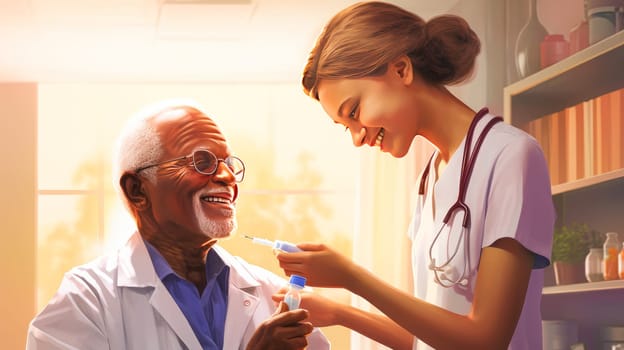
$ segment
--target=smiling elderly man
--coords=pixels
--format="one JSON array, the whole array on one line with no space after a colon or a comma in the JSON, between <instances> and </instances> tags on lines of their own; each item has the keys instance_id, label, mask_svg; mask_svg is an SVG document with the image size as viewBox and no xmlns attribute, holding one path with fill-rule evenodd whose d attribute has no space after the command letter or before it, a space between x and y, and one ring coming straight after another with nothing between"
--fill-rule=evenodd
<instances>
[{"instance_id":1,"label":"smiling elderly man","mask_svg":"<svg viewBox=\"0 0 624 350\"><path fill-rule=\"evenodd\" d=\"M245 173L244 163L233 155L224 136L215 122L199 109L187 104L164 104L141 112L131 119L119 138L115 173L122 199L136 221L137 230L123 247L113 254L75 268L66 274L57 293L30 325L27 342L27 349L302 349L328 349L329 344L321 332L304 319L309 315L302 309L289 311L281 304L277 310L271 296L285 285L286 281L268 271L232 256L217 244L218 240L229 236L237 226L235 204L238 194L238 183L242 181Z\"/></svg>"}]
</instances>

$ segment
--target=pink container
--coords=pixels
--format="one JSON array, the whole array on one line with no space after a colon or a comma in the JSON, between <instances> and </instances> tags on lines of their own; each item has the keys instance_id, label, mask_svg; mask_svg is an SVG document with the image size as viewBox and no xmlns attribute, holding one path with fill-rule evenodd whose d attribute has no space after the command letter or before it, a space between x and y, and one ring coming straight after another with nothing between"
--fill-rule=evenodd
<instances>
[{"instance_id":1,"label":"pink container","mask_svg":"<svg viewBox=\"0 0 624 350\"><path fill-rule=\"evenodd\" d=\"M541 43L540 46L540 58L541 68L545 68L561 60L569 55L569 45L568 43L561 34L554 34L550 35L547 35Z\"/></svg>"},{"instance_id":2,"label":"pink container","mask_svg":"<svg viewBox=\"0 0 624 350\"><path fill-rule=\"evenodd\" d=\"M589 27L587 21L582 21L570 31L569 36L570 34L570 39L569 48L570 54L577 52L589 46Z\"/></svg>"}]
</instances>

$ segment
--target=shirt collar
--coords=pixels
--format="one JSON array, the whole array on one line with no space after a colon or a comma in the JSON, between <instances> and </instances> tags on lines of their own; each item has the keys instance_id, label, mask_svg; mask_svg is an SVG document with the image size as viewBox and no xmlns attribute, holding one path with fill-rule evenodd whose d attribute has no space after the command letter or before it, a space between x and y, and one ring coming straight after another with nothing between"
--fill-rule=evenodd
<instances>
[{"instance_id":1,"label":"shirt collar","mask_svg":"<svg viewBox=\"0 0 624 350\"><path fill-rule=\"evenodd\" d=\"M152 245L148 241L144 240L148 252L157 275L162 282L167 276L172 275L172 274L178 276L158 250ZM212 248L208 252L206 260L206 274L207 280L211 280L217 277L223 270L226 265L219 255Z\"/></svg>"}]
</instances>

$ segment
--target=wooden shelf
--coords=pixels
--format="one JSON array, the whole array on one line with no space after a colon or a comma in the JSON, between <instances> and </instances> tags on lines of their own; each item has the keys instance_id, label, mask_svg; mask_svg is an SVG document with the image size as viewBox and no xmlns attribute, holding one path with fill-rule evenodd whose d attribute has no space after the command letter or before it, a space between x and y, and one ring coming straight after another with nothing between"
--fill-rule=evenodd
<instances>
[{"instance_id":1,"label":"wooden shelf","mask_svg":"<svg viewBox=\"0 0 624 350\"><path fill-rule=\"evenodd\" d=\"M596 175L573 181L552 186L551 194L555 195L589 187L614 180L620 179L624 179L624 169L618 169L613 171L602 174Z\"/></svg>"},{"instance_id":2,"label":"wooden shelf","mask_svg":"<svg viewBox=\"0 0 624 350\"><path fill-rule=\"evenodd\" d=\"M564 109L585 101L624 87L624 31L620 31L542 70L504 88L504 114L506 121L514 125L521 125L532 120Z\"/></svg>"},{"instance_id":3,"label":"wooden shelf","mask_svg":"<svg viewBox=\"0 0 624 350\"><path fill-rule=\"evenodd\" d=\"M614 280L610 281L605 281L573 284L553 286L544 287L542 294L544 295L567 294L573 293L594 292L598 291L621 290L624 294L624 280Z\"/></svg>"}]
</instances>

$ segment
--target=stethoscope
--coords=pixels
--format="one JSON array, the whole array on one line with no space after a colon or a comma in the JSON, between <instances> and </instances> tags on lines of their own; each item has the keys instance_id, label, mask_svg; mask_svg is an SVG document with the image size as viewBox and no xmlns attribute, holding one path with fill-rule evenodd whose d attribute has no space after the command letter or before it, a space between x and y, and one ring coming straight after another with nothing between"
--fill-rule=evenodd
<instances>
[{"instance_id":1,"label":"stethoscope","mask_svg":"<svg viewBox=\"0 0 624 350\"><path fill-rule=\"evenodd\" d=\"M434 238L429 248L429 269L433 271L435 281L443 287L448 288L458 285L468 286L469 252L469 241L468 237L471 221L471 216L469 208L465 201L467 189L474 165L480 148L487 134L494 125L503 120L501 117L496 117L489 121L477 139L474 149L471 152L471 147L474 131L479 120L488 113L488 108L483 108L476 114L471 123L467 132L461 167L458 197L456 201L449 209L444 218L441 226ZM464 213L461 232L453 252L447 260L441 264L436 264L436 260L433 256L433 250L443 230L447 227L450 233L450 225L447 224L456 211L461 211ZM464 248L464 266L461 274L457 274L457 268L450 264L459 251L462 240ZM424 196L426 181L433 156L433 154L421 177L419 189L419 194Z\"/></svg>"}]
</instances>

